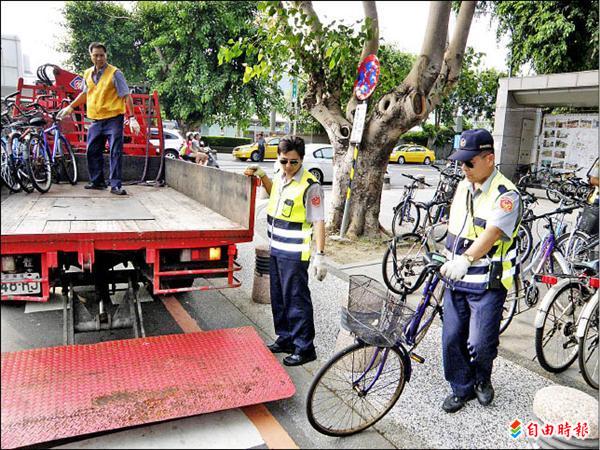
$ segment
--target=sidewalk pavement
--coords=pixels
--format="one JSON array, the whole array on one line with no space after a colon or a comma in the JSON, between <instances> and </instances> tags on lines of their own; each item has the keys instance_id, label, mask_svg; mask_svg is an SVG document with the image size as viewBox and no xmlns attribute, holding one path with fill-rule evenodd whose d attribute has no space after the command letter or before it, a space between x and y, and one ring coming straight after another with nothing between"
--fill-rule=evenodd
<instances>
[{"instance_id":1,"label":"sidewalk pavement","mask_svg":"<svg viewBox=\"0 0 600 450\"><path fill-rule=\"evenodd\" d=\"M453 415L442 411L441 404L451 390L443 375L441 352L441 324L436 320L419 347L418 353L426 359L423 365L413 362L412 377L394 408L373 428L396 448L523 448L526 444L522 435L518 438L511 437L510 426L516 419L526 423L535 419L532 413L532 405L535 394L539 389L555 383L541 370L532 370L536 362L527 364L526 359L502 350L495 361L492 378L497 395L491 406L483 408L476 400L468 403L464 409ZM314 309L318 360L298 368L286 368L295 382L309 383L316 372L336 351L336 342L340 328L340 308L347 300L348 276L354 272L374 276L380 269L380 262L367 261L344 266L329 261L331 267L328 275L322 283L311 278L310 285ZM270 305L256 304L251 299L255 261L254 246L266 243L266 200L258 200L254 242L239 246L238 261L244 269L240 274L242 285L241 289L221 291L249 319L269 343L276 337L273 330ZM305 428L307 424L304 411L308 385L297 385L298 391L290 405L280 407L292 409L296 427ZM382 208L382 223L386 227L387 216L391 222L391 205L396 203L401 194L400 190L383 191ZM350 446L353 441L323 437L318 440L321 447ZM418 196L426 199L432 193L420 192ZM368 442L360 440L357 446L370 446ZM584 389L584 383L573 383L578 387ZM319 434L309 428L306 433ZM528 343L533 349L533 339ZM524 361L529 368L522 367Z\"/></svg>"}]
</instances>

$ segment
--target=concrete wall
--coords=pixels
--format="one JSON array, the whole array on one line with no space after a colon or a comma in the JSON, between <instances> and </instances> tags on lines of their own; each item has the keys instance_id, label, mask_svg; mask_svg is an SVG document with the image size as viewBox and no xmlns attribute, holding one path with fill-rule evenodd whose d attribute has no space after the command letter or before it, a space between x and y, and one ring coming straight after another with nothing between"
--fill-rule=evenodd
<instances>
[{"instance_id":1,"label":"concrete wall","mask_svg":"<svg viewBox=\"0 0 600 450\"><path fill-rule=\"evenodd\" d=\"M513 79L499 79L499 86L497 95L494 127L493 134L496 153L496 163L501 165L501 170L507 177L512 178L519 164L527 164L534 161L536 153L537 139L539 135L541 124L541 108L529 107L518 104L509 90L509 84Z\"/></svg>"}]
</instances>

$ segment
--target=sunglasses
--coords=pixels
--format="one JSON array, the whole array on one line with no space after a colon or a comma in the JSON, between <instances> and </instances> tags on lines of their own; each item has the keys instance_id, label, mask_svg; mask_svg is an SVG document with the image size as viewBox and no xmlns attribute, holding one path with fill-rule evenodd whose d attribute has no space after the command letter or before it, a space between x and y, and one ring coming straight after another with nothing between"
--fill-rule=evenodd
<instances>
[{"instance_id":1,"label":"sunglasses","mask_svg":"<svg viewBox=\"0 0 600 450\"><path fill-rule=\"evenodd\" d=\"M475 168L474 167L474 161L475 161L477 157L474 158L470 160L461 162L468 168L471 169ZM482 159L486 156L492 153L486 153L478 156Z\"/></svg>"},{"instance_id":2,"label":"sunglasses","mask_svg":"<svg viewBox=\"0 0 600 450\"><path fill-rule=\"evenodd\" d=\"M287 165L288 163L292 165L293 166L297 165L299 162L299 160L295 159L287 160L289 159L282 158L280 160L279 158L279 163L283 166Z\"/></svg>"}]
</instances>

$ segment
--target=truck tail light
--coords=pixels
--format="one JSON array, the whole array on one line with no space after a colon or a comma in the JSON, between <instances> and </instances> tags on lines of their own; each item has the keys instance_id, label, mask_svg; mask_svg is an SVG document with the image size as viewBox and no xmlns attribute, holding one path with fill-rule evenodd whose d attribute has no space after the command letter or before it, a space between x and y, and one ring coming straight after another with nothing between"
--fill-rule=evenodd
<instances>
[{"instance_id":1,"label":"truck tail light","mask_svg":"<svg viewBox=\"0 0 600 450\"><path fill-rule=\"evenodd\" d=\"M212 247L208 248L188 249L181 250L180 257L180 262L201 261L219 261L222 257L222 251L221 247Z\"/></svg>"}]
</instances>

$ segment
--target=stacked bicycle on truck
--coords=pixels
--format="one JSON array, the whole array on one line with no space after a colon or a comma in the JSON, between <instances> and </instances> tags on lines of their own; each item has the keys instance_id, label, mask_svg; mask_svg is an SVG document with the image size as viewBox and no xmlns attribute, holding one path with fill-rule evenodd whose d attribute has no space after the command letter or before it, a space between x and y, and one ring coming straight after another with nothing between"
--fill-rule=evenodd
<instances>
[{"instance_id":1,"label":"stacked bicycle on truck","mask_svg":"<svg viewBox=\"0 0 600 450\"><path fill-rule=\"evenodd\" d=\"M40 96L36 101L19 106L14 99L20 92L15 92L2 100L2 180L11 192L18 192L22 190L29 193L35 189L41 193L48 192L53 182L67 181L72 184L76 184L78 176L76 159L73 151L68 141L61 131L59 122L56 118L58 109L50 110L41 104L42 100L48 99L52 100L50 95Z\"/></svg>"}]
</instances>

